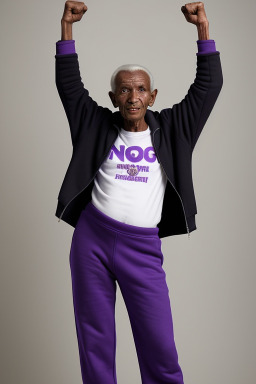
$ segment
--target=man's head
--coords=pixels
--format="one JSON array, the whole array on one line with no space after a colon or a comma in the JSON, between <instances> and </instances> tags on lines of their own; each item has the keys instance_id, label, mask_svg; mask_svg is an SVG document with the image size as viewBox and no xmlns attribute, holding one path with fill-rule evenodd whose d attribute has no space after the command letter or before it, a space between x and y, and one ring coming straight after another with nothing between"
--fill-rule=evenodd
<instances>
[{"instance_id":1,"label":"man's head","mask_svg":"<svg viewBox=\"0 0 256 384\"><path fill-rule=\"evenodd\" d=\"M143 121L148 106L153 106L157 94L157 90L154 87L153 75L144 67L137 65L125 65L118 68L113 74L111 78L111 90L109 94L114 107L119 109L124 119L132 123Z\"/></svg>"}]
</instances>

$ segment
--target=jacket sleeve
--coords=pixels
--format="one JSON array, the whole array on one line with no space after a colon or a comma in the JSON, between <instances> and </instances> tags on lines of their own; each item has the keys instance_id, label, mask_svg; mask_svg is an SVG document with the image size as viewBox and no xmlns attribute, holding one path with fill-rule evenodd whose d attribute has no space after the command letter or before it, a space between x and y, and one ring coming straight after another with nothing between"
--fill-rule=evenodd
<instances>
[{"instance_id":1,"label":"jacket sleeve","mask_svg":"<svg viewBox=\"0 0 256 384\"><path fill-rule=\"evenodd\" d=\"M84 121L87 121L86 127L95 127L101 120L108 109L100 106L89 96L89 92L85 88L80 75L79 62L77 53L68 54L55 55L55 78L56 86L66 114L69 124L73 148L79 137L80 132L85 126Z\"/></svg>"},{"instance_id":2,"label":"jacket sleeve","mask_svg":"<svg viewBox=\"0 0 256 384\"><path fill-rule=\"evenodd\" d=\"M167 115L174 127L175 132L178 134L180 138L188 143L193 152L196 143L209 116L221 90L223 83L223 78L220 57L220 53L216 51L217 52L200 55L197 56L197 63L196 76L194 82L190 87L187 94L181 102L173 105L171 109L164 110Z\"/></svg>"}]
</instances>

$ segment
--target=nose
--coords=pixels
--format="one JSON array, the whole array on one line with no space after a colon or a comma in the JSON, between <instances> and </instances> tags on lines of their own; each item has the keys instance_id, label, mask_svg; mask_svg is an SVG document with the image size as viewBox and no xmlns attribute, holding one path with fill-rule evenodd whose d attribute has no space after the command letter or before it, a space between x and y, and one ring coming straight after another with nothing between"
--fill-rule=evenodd
<instances>
[{"instance_id":1,"label":"nose","mask_svg":"<svg viewBox=\"0 0 256 384\"><path fill-rule=\"evenodd\" d=\"M129 95L128 102L132 104L136 103L137 99L138 101L136 90L135 91L134 89L130 91Z\"/></svg>"}]
</instances>

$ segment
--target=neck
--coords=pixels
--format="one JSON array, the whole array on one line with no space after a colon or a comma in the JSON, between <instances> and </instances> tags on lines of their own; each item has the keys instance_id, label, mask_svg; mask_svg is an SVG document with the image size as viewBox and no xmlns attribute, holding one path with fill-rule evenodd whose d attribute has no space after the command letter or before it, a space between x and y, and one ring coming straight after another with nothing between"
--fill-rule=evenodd
<instances>
[{"instance_id":1,"label":"neck","mask_svg":"<svg viewBox=\"0 0 256 384\"><path fill-rule=\"evenodd\" d=\"M124 120L124 129L128 131L135 132L143 131L147 129L148 128L148 124L146 123L144 119L139 121L133 122L135 121Z\"/></svg>"}]
</instances>

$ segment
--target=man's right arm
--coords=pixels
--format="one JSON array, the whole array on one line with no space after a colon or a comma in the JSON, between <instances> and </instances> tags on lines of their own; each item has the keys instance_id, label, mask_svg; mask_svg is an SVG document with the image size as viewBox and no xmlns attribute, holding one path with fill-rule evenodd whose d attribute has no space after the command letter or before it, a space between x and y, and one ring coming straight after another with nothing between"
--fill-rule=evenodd
<instances>
[{"instance_id":1,"label":"man's right arm","mask_svg":"<svg viewBox=\"0 0 256 384\"><path fill-rule=\"evenodd\" d=\"M75 48L75 40L72 39L72 31L73 23L67 20L70 20L70 17L68 17L66 9L66 3L62 19L61 20L61 40L59 40L56 44L56 55L58 55L76 53ZM83 12L87 11L87 7L82 9L85 11Z\"/></svg>"},{"instance_id":2,"label":"man's right arm","mask_svg":"<svg viewBox=\"0 0 256 384\"><path fill-rule=\"evenodd\" d=\"M82 2L72 1L66 1L65 3L63 15L61 21L61 39L56 44L56 55L63 54L67 54L76 53L74 43L76 42L72 38L72 33L73 23L81 20L84 14L88 9L86 5Z\"/></svg>"},{"instance_id":3,"label":"man's right arm","mask_svg":"<svg viewBox=\"0 0 256 384\"><path fill-rule=\"evenodd\" d=\"M78 55L75 50L75 42L72 38L72 26L74 21L79 21L88 8L82 2L66 1L63 15L61 21L62 32L61 39L56 44L55 67L55 78L56 86L68 120L70 128L72 143L74 147L84 126L84 120L93 121L98 124L102 117L101 115L105 108L101 107L89 96L89 92L85 88L81 78L79 66ZM89 128L93 129L94 124L88 124Z\"/></svg>"},{"instance_id":4,"label":"man's right arm","mask_svg":"<svg viewBox=\"0 0 256 384\"><path fill-rule=\"evenodd\" d=\"M61 40L59 40L56 44L56 55L59 55L76 53L75 46L75 40L72 39L72 28L73 24L71 24L62 19L61 22Z\"/></svg>"}]
</instances>

